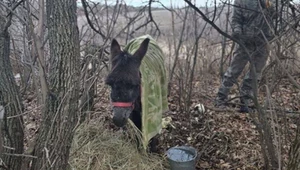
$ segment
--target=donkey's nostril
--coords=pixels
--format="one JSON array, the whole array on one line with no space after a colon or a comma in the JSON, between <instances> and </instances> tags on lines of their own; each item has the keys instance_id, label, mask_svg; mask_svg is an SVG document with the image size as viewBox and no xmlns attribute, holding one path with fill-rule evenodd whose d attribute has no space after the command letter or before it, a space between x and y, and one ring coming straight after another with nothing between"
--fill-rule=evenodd
<instances>
[{"instance_id":1,"label":"donkey's nostril","mask_svg":"<svg viewBox=\"0 0 300 170\"><path fill-rule=\"evenodd\" d=\"M116 126L121 127L122 127L127 123L127 119L129 118L131 112L131 108L127 107L126 108L120 107L114 107L113 110L113 122Z\"/></svg>"}]
</instances>

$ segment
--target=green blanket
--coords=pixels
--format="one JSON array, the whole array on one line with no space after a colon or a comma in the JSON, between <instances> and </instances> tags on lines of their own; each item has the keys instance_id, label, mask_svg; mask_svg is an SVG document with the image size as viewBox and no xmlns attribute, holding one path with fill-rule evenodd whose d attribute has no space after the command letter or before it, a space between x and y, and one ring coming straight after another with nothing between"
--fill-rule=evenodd
<instances>
[{"instance_id":1,"label":"green blanket","mask_svg":"<svg viewBox=\"0 0 300 170\"><path fill-rule=\"evenodd\" d=\"M125 48L125 50L132 54L137 50L142 42L145 38L149 38L150 41L147 52L145 56L142 61L140 69L142 82L142 94L141 98L142 106L142 141L144 149L146 149L148 145L149 140L160 132L162 128L162 114L168 110L167 89L167 75L166 70L164 64L164 56L162 51L155 41L150 35L145 35L140 37L136 38L129 42Z\"/></svg>"}]
</instances>

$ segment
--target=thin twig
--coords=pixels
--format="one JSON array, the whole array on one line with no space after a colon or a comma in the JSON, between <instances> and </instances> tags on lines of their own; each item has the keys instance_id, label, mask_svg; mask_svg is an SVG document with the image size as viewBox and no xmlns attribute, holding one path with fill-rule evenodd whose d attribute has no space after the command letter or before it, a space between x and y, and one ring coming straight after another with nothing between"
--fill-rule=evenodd
<instances>
[{"instance_id":1,"label":"thin twig","mask_svg":"<svg viewBox=\"0 0 300 170\"><path fill-rule=\"evenodd\" d=\"M213 134L210 138L209 140L202 149L199 153L198 155L198 159L201 158L202 154L203 154L210 144L211 142L215 137L218 133L219 132L217 132L213 133Z\"/></svg>"},{"instance_id":2,"label":"thin twig","mask_svg":"<svg viewBox=\"0 0 300 170\"><path fill-rule=\"evenodd\" d=\"M23 24L28 25L28 23L15 13L12 9L5 5L3 1L0 1L0 5L1 5L8 10L10 11L8 12L12 12L11 13L15 15L13 16L16 16L22 23Z\"/></svg>"},{"instance_id":3,"label":"thin twig","mask_svg":"<svg viewBox=\"0 0 300 170\"><path fill-rule=\"evenodd\" d=\"M27 114L33 111L34 110L35 110L43 106L44 105L41 105L37 107L27 111L20 114L7 117L7 119L10 119L22 116Z\"/></svg>"},{"instance_id":4,"label":"thin twig","mask_svg":"<svg viewBox=\"0 0 300 170\"><path fill-rule=\"evenodd\" d=\"M86 0L81 0L85 15L88 23L92 29L93 30L100 35L103 39L107 39L107 38L102 32L99 28L99 30L96 29L89 17L89 15L87 9L87 4Z\"/></svg>"},{"instance_id":5,"label":"thin twig","mask_svg":"<svg viewBox=\"0 0 300 170\"><path fill-rule=\"evenodd\" d=\"M5 155L19 157L25 157L37 159L37 157L36 156L21 154L16 154L2 153Z\"/></svg>"}]
</instances>

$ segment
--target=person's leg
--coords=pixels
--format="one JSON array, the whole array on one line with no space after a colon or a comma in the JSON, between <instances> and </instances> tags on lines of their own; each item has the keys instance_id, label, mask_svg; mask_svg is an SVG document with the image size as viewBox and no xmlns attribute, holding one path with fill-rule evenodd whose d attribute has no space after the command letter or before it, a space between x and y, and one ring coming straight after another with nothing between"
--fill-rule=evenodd
<instances>
[{"instance_id":1,"label":"person's leg","mask_svg":"<svg viewBox=\"0 0 300 170\"><path fill-rule=\"evenodd\" d=\"M217 96L215 103L215 106L224 106L228 95L230 91L231 88L236 81L239 75L240 75L248 61L247 57L243 49L237 45L237 46L234 52L234 56L232 61L229 67L225 73L220 87L218 91Z\"/></svg>"},{"instance_id":2,"label":"person's leg","mask_svg":"<svg viewBox=\"0 0 300 170\"><path fill-rule=\"evenodd\" d=\"M249 112L249 108L248 107L250 98L253 97L253 86L254 74L253 76L250 70L249 70L243 80L240 92L241 98L241 104L242 104L240 112ZM252 57L253 63L254 61L255 70L257 81L258 83L261 79L261 75L262 71L266 64L268 58L269 50L268 46L266 45L262 45L264 46L255 47L256 50L254 52Z\"/></svg>"}]
</instances>

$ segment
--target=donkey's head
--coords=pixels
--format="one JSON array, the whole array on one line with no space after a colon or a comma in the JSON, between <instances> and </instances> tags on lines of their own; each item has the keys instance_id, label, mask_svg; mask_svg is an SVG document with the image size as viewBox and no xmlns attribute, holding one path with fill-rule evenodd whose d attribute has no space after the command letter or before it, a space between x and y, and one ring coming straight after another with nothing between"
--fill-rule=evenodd
<instances>
[{"instance_id":1,"label":"donkey's head","mask_svg":"<svg viewBox=\"0 0 300 170\"><path fill-rule=\"evenodd\" d=\"M140 94L141 79L140 76L139 68L141 64L142 60L146 53L148 48L149 39L145 39L141 44L134 54L130 54L126 51L122 51L118 42L114 38L111 44L111 60L112 68L109 74L106 79L106 84L111 87L111 100L113 107L113 120L114 124L120 127L124 126L126 124L127 120L132 112L134 108L134 102L136 101Z\"/></svg>"}]
</instances>

